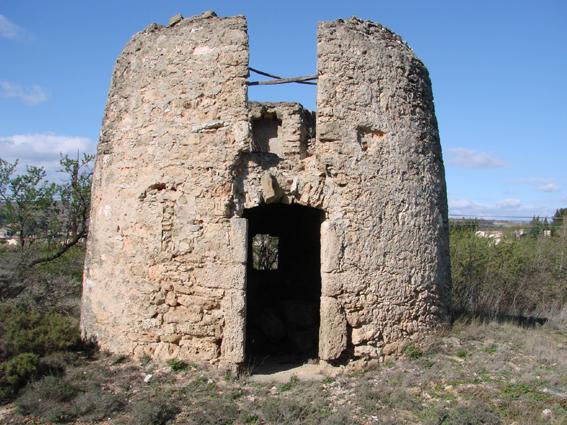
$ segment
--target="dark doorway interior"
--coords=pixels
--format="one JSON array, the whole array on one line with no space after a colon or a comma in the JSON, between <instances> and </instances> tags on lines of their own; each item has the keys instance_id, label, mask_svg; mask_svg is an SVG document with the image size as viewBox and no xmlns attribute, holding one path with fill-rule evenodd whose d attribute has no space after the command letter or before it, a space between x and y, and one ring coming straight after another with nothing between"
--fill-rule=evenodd
<instances>
[{"instance_id":1,"label":"dark doorway interior","mask_svg":"<svg viewBox=\"0 0 567 425\"><path fill-rule=\"evenodd\" d=\"M295 205L269 204L245 210L243 216L249 220L249 239L247 281L247 309L246 350L248 363L258 365L267 361L279 359L283 362L302 362L309 359L317 358L320 314L319 313L321 289L320 264L320 225L323 219L323 212L318 209Z\"/></svg>"}]
</instances>

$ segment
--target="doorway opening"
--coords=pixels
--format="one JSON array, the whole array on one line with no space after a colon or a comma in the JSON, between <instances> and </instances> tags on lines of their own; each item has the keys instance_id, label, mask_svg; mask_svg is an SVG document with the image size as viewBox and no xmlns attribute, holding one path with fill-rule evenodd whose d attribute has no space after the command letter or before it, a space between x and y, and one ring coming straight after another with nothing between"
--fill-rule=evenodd
<instances>
[{"instance_id":1,"label":"doorway opening","mask_svg":"<svg viewBox=\"0 0 567 425\"><path fill-rule=\"evenodd\" d=\"M318 357L321 285L320 264L320 226L324 218L323 210L297 205L268 204L244 210L244 216L249 222L247 276L246 351L247 363L258 366L266 361L284 363L301 363Z\"/></svg>"}]
</instances>

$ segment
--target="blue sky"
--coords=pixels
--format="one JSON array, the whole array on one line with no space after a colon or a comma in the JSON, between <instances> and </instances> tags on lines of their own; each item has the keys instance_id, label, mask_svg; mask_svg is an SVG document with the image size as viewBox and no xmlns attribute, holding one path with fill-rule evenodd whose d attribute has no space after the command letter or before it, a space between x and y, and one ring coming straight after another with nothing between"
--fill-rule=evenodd
<instances>
[{"instance_id":1,"label":"blue sky","mask_svg":"<svg viewBox=\"0 0 567 425\"><path fill-rule=\"evenodd\" d=\"M527 216L552 214L558 207L567 207L567 2L563 0L437 1L302 1L269 2L252 0L198 1L163 1L131 0L86 2L80 1L0 0L0 157L9 160L20 158L23 163L42 164L53 170L60 152L94 151L114 61L130 37L152 22L165 24L169 18L179 12L188 17L212 9L222 16L245 14L248 19L252 67L287 76L310 74L316 71L316 25L318 21L354 16L379 22L401 35L427 65L431 76L446 168L450 213L456 215ZM248 96L254 100L297 100L311 109L315 109L315 88L301 85L251 88Z\"/></svg>"}]
</instances>

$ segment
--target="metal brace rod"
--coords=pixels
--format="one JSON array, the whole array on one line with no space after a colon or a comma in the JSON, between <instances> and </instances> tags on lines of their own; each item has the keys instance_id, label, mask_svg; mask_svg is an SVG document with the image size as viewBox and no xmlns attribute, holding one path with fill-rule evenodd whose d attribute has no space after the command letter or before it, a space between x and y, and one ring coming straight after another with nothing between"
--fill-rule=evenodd
<instances>
[{"instance_id":1,"label":"metal brace rod","mask_svg":"<svg viewBox=\"0 0 567 425\"><path fill-rule=\"evenodd\" d=\"M284 79L283 77L266 72L255 69L256 68L249 67L249 70L260 75L261 75L273 78L277 80L281 80ZM309 81L292 81L299 84L312 85L316 85L317 83ZM251 85L261 85L259 84L248 84Z\"/></svg>"}]
</instances>

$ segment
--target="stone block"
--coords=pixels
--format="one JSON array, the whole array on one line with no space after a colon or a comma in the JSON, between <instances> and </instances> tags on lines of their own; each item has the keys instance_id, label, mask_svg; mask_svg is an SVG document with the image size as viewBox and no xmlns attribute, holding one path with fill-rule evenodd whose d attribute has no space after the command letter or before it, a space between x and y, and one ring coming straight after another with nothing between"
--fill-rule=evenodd
<instances>
[{"instance_id":1,"label":"stone block","mask_svg":"<svg viewBox=\"0 0 567 425\"><path fill-rule=\"evenodd\" d=\"M240 264L246 264L248 257L248 219L236 217L230 220L231 226L231 243L233 255L233 261Z\"/></svg>"},{"instance_id":2,"label":"stone block","mask_svg":"<svg viewBox=\"0 0 567 425\"><path fill-rule=\"evenodd\" d=\"M321 322L319 336L319 358L323 360L331 361L339 358L347 346L347 322L340 304L336 299L329 297L321 297L321 303L320 307L321 311Z\"/></svg>"}]
</instances>

